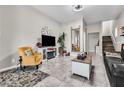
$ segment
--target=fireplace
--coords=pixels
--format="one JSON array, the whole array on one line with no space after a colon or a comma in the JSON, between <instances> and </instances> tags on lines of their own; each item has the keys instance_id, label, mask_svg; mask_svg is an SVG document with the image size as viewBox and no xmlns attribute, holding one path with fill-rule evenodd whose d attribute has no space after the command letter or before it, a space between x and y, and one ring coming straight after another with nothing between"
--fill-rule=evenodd
<instances>
[{"instance_id":1,"label":"fireplace","mask_svg":"<svg viewBox=\"0 0 124 93\"><path fill-rule=\"evenodd\" d=\"M55 55L55 51L51 51L47 52L47 59L50 59L55 58L56 54Z\"/></svg>"},{"instance_id":2,"label":"fireplace","mask_svg":"<svg viewBox=\"0 0 124 93\"><path fill-rule=\"evenodd\" d=\"M44 60L55 58L57 54L57 49L55 48L38 48L38 52L41 52L43 55L43 60L46 61Z\"/></svg>"},{"instance_id":3,"label":"fireplace","mask_svg":"<svg viewBox=\"0 0 124 93\"><path fill-rule=\"evenodd\" d=\"M47 48L47 59L55 58L56 54L56 48Z\"/></svg>"}]
</instances>

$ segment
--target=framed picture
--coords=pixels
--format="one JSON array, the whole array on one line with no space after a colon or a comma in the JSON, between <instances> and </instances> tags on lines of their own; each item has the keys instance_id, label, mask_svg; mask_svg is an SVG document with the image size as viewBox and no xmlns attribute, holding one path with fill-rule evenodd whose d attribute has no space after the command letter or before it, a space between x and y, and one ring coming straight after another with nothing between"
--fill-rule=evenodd
<instances>
[{"instance_id":1,"label":"framed picture","mask_svg":"<svg viewBox=\"0 0 124 93\"><path fill-rule=\"evenodd\" d=\"M47 27L49 26L45 26L41 28L41 34L44 35L50 35L50 31L52 31Z\"/></svg>"}]
</instances>

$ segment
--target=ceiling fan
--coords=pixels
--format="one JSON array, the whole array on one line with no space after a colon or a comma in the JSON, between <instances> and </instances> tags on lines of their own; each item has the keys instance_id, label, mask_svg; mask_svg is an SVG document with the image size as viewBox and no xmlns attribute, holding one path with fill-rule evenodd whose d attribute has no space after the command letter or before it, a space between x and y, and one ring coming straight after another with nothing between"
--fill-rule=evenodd
<instances>
[{"instance_id":1,"label":"ceiling fan","mask_svg":"<svg viewBox=\"0 0 124 93\"><path fill-rule=\"evenodd\" d=\"M84 8L84 6L82 5L73 5L72 8L73 6L73 11L78 12L83 10Z\"/></svg>"}]
</instances>

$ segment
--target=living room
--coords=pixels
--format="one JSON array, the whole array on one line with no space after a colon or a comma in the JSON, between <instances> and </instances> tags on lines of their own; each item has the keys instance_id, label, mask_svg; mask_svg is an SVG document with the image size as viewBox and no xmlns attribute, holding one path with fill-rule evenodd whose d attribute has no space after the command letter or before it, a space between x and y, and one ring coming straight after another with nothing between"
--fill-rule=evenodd
<instances>
[{"instance_id":1,"label":"living room","mask_svg":"<svg viewBox=\"0 0 124 93\"><path fill-rule=\"evenodd\" d=\"M107 64L104 64L104 57L103 52L106 51L108 55L116 56L117 58L124 59L118 54L123 53L121 49L123 44L124 16L124 5L99 5L101 6L93 5L45 5L47 6L39 5L6 5L2 6L1 4L0 9L0 21L1 19L0 28L0 73L0 87L61 87L107 87L114 86L118 87L119 86L124 87L124 81L121 77L121 84L116 81L109 81L108 70ZM103 37L107 37L110 36L112 40L111 40L113 45L110 47L114 47L114 53L110 51L111 49L107 50L103 44L105 42ZM26 53L23 56L22 52Z\"/></svg>"}]
</instances>

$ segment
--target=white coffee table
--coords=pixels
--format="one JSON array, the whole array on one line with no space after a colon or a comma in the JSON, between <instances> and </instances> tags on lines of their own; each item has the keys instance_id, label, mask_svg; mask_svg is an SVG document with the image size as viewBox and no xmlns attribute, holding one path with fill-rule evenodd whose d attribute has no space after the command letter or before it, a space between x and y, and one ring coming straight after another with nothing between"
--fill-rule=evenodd
<instances>
[{"instance_id":1,"label":"white coffee table","mask_svg":"<svg viewBox=\"0 0 124 93\"><path fill-rule=\"evenodd\" d=\"M76 58L72 59L72 74L76 74L82 76L87 77L88 81L90 78L91 69L92 61L92 56L91 55L87 55L87 57L83 60L79 60Z\"/></svg>"}]
</instances>

